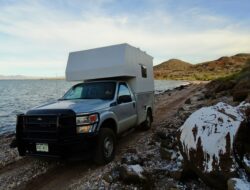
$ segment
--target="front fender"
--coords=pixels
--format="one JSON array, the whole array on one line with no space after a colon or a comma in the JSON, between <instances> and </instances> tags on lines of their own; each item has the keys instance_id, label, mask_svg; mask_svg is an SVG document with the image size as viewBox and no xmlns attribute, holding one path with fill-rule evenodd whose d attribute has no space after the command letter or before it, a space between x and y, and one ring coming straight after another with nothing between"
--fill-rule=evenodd
<instances>
[{"instance_id":1,"label":"front fender","mask_svg":"<svg viewBox=\"0 0 250 190\"><path fill-rule=\"evenodd\" d=\"M110 111L106 111L100 114L100 120L99 124L97 128L97 130L98 132L104 121L106 121L108 119L113 119L115 121L117 129L117 132L119 131L118 128L119 129L118 125L118 121L117 117L114 112Z\"/></svg>"}]
</instances>

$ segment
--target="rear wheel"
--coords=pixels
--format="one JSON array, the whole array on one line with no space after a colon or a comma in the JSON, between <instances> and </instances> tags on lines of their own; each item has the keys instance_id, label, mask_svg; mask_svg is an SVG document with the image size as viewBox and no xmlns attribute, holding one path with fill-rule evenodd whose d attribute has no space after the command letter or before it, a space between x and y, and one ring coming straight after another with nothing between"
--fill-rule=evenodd
<instances>
[{"instance_id":1,"label":"rear wheel","mask_svg":"<svg viewBox=\"0 0 250 190\"><path fill-rule=\"evenodd\" d=\"M147 111L146 119L143 123L142 127L143 127L144 130L146 130L150 129L152 125L152 120L153 122L152 118L152 114L150 110Z\"/></svg>"},{"instance_id":2,"label":"rear wheel","mask_svg":"<svg viewBox=\"0 0 250 190\"><path fill-rule=\"evenodd\" d=\"M113 160L115 155L116 141L115 135L112 129L108 128L101 128L99 132L98 140L97 145L95 152L95 157L94 159L97 164L104 164L108 163Z\"/></svg>"}]
</instances>

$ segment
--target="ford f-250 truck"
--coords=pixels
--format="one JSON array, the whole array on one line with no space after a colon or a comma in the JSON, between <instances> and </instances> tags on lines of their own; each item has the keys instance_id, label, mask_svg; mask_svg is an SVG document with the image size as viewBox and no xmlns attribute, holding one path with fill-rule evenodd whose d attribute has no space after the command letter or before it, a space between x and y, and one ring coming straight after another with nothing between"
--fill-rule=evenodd
<instances>
[{"instance_id":1,"label":"ford f-250 truck","mask_svg":"<svg viewBox=\"0 0 250 190\"><path fill-rule=\"evenodd\" d=\"M21 156L28 155L59 157L64 157L86 155L92 156L97 163L102 164L110 162L114 158L116 146L116 137L125 131L131 128L139 125L146 129L150 128L153 120L154 104L154 89L152 63L152 57L138 49L127 44L120 44L106 47L70 53L66 70L66 79L69 81L85 81L75 85L61 98L54 102L33 108L25 113L17 116L16 134L16 138L18 150Z\"/></svg>"}]
</instances>

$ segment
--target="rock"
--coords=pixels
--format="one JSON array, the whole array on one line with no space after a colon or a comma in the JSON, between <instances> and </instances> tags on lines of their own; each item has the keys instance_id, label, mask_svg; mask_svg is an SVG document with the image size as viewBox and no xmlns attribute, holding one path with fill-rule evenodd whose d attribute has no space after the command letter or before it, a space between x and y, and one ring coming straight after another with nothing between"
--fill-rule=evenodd
<instances>
[{"instance_id":1,"label":"rock","mask_svg":"<svg viewBox=\"0 0 250 190\"><path fill-rule=\"evenodd\" d=\"M170 150L166 148L162 147L160 149L160 154L162 159L169 160L171 160L172 156L173 150Z\"/></svg>"},{"instance_id":2,"label":"rock","mask_svg":"<svg viewBox=\"0 0 250 190\"><path fill-rule=\"evenodd\" d=\"M135 165L129 165L123 164L120 168L120 176L122 180L126 183L131 184L136 184L145 182L147 179L143 174L144 170L141 166L137 164Z\"/></svg>"},{"instance_id":3,"label":"rock","mask_svg":"<svg viewBox=\"0 0 250 190\"><path fill-rule=\"evenodd\" d=\"M185 104L191 104L191 99L189 97L185 102Z\"/></svg>"},{"instance_id":4,"label":"rock","mask_svg":"<svg viewBox=\"0 0 250 190\"><path fill-rule=\"evenodd\" d=\"M161 147L166 148L171 150L175 150L178 149L178 144L176 139L171 135L172 136L168 135L166 139L161 139Z\"/></svg>"},{"instance_id":5,"label":"rock","mask_svg":"<svg viewBox=\"0 0 250 190\"><path fill-rule=\"evenodd\" d=\"M111 173L107 173L103 175L103 178L106 182L111 183L113 182L113 179L111 175L109 174Z\"/></svg>"},{"instance_id":6,"label":"rock","mask_svg":"<svg viewBox=\"0 0 250 190\"><path fill-rule=\"evenodd\" d=\"M170 177L176 180L180 180L182 176L182 171L180 170L174 170L169 172Z\"/></svg>"},{"instance_id":7,"label":"rock","mask_svg":"<svg viewBox=\"0 0 250 190\"><path fill-rule=\"evenodd\" d=\"M218 86L215 88L215 92L217 93L223 91L227 91L233 89L236 84L236 81L231 80L229 81L222 81L218 82Z\"/></svg>"},{"instance_id":8,"label":"rock","mask_svg":"<svg viewBox=\"0 0 250 190\"><path fill-rule=\"evenodd\" d=\"M121 163L124 164L133 165L138 164L142 164L143 161L142 160L137 154L129 153L128 153L124 155L123 156L121 160Z\"/></svg>"},{"instance_id":9,"label":"rock","mask_svg":"<svg viewBox=\"0 0 250 190\"><path fill-rule=\"evenodd\" d=\"M167 136L166 132L162 131L157 131L156 134L157 137L161 139L166 139L167 137Z\"/></svg>"},{"instance_id":10,"label":"rock","mask_svg":"<svg viewBox=\"0 0 250 190\"><path fill-rule=\"evenodd\" d=\"M216 188L223 189L226 187L227 181L230 178L237 176L235 167L237 165L234 160L233 155L234 154L233 145L234 138L244 119L244 111L250 105L244 104L234 107L221 102L213 106L204 107L191 114L191 115L180 128L180 132L178 136L180 150L184 159L185 167L189 168L197 174L206 183Z\"/></svg>"},{"instance_id":11,"label":"rock","mask_svg":"<svg viewBox=\"0 0 250 190\"><path fill-rule=\"evenodd\" d=\"M233 93L233 101L239 101L237 102L243 101L247 98L250 93L250 90L242 89L243 90L238 90Z\"/></svg>"},{"instance_id":12,"label":"rock","mask_svg":"<svg viewBox=\"0 0 250 190\"><path fill-rule=\"evenodd\" d=\"M168 149L172 149L173 148L173 144L172 140L168 139L162 139L161 142L161 147L168 148Z\"/></svg>"}]
</instances>

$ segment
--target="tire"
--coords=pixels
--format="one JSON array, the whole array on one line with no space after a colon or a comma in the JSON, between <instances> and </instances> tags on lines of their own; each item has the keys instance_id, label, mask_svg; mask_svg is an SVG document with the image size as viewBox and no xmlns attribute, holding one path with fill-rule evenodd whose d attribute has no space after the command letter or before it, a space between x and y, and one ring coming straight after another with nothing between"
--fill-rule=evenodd
<instances>
[{"instance_id":1,"label":"tire","mask_svg":"<svg viewBox=\"0 0 250 190\"><path fill-rule=\"evenodd\" d=\"M149 130L151 128L152 124L152 114L150 110L148 110L147 113L145 121L143 122L142 129L145 130Z\"/></svg>"},{"instance_id":2,"label":"tire","mask_svg":"<svg viewBox=\"0 0 250 190\"><path fill-rule=\"evenodd\" d=\"M95 152L94 159L95 163L96 163L99 165L107 164L108 163L114 159L116 146L116 138L114 133L112 129L108 128L101 128L99 132L96 149Z\"/></svg>"}]
</instances>

